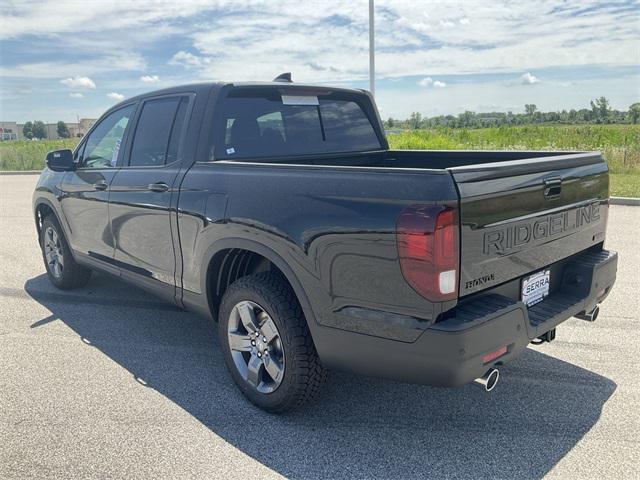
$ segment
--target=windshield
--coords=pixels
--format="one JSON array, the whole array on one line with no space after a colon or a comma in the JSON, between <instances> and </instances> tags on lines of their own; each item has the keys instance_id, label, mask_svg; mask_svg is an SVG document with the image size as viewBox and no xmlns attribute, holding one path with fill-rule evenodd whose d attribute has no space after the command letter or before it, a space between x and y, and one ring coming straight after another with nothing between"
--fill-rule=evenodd
<instances>
[{"instance_id":1,"label":"windshield","mask_svg":"<svg viewBox=\"0 0 640 480\"><path fill-rule=\"evenodd\" d=\"M381 149L381 144L371 123L365 112L352 96L325 91L318 95L308 94L282 94L277 90L248 90L240 89L232 92L222 103L222 123L224 130L216 144L215 159L231 159L329 153L368 151Z\"/></svg>"}]
</instances>

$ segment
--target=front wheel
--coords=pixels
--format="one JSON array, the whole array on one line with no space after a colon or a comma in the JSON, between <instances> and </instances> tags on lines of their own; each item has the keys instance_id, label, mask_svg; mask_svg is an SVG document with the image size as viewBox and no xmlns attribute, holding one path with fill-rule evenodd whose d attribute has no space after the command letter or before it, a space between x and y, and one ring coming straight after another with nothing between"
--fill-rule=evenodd
<instances>
[{"instance_id":1,"label":"front wheel","mask_svg":"<svg viewBox=\"0 0 640 480\"><path fill-rule=\"evenodd\" d=\"M40 240L43 258L49 280L58 288L66 290L80 287L85 285L88 281L91 275L91 270L81 266L75 262L65 238L62 230L54 216L50 215L43 220Z\"/></svg>"},{"instance_id":2,"label":"front wheel","mask_svg":"<svg viewBox=\"0 0 640 480\"><path fill-rule=\"evenodd\" d=\"M291 288L281 276L273 273L262 273L241 278L229 287L222 300L219 312L219 336L227 366L235 382L246 397L257 406L269 412L280 413L298 407L315 396L326 379L326 370L321 365L300 305Z\"/></svg>"}]
</instances>

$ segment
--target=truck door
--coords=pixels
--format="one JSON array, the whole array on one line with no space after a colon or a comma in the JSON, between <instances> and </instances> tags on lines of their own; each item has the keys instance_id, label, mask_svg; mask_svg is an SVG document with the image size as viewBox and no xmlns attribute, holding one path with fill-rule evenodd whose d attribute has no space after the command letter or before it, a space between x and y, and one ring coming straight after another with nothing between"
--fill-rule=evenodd
<instances>
[{"instance_id":1,"label":"truck door","mask_svg":"<svg viewBox=\"0 0 640 480\"><path fill-rule=\"evenodd\" d=\"M185 132L185 120L191 97L183 94L157 97L146 99L141 106L124 164L112 181L109 203L111 226L115 243L115 261L122 270L122 276L134 277L135 282L161 295L172 298L175 291L174 278L176 263L170 213L172 198L178 195L173 186L180 169L181 142Z\"/></svg>"},{"instance_id":2,"label":"truck door","mask_svg":"<svg viewBox=\"0 0 640 480\"><path fill-rule=\"evenodd\" d=\"M92 259L110 262L113 258L114 250L113 238L109 221L108 206L109 188L117 170L116 165L122 153L120 146L124 144L130 119L134 116L136 104L129 104L104 116L89 133L76 152L78 167L64 176L60 186L63 193L61 197L61 207L70 226L69 241L74 252L88 256Z\"/></svg>"}]
</instances>

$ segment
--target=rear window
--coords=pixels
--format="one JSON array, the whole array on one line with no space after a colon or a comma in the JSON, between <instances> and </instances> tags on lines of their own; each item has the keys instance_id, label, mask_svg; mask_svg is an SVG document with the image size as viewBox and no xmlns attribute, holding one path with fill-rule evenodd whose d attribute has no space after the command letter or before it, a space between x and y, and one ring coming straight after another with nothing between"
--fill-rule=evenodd
<instances>
[{"instance_id":1,"label":"rear window","mask_svg":"<svg viewBox=\"0 0 640 480\"><path fill-rule=\"evenodd\" d=\"M219 124L224 125L224 132L220 133L216 146L215 157L219 159L232 159L327 153L351 152L377 150L381 148L380 142L368 117L357 101L344 94L320 91L318 95L293 93L281 95L278 90L264 91L251 91L235 90L223 102L221 106L223 116Z\"/></svg>"}]
</instances>

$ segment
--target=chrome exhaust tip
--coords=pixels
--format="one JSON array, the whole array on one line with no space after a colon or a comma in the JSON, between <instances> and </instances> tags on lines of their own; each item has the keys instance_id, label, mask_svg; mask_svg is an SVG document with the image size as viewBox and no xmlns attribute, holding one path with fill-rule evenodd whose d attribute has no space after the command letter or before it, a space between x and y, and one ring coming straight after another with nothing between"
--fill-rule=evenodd
<instances>
[{"instance_id":1,"label":"chrome exhaust tip","mask_svg":"<svg viewBox=\"0 0 640 480\"><path fill-rule=\"evenodd\" d=\"M474 380L475 384L483 388L487 393L493 390L497 384L499 379L499 372L496 368L491 368L481 377Z\"/></svg>"},{"instance_id":2,"label":"chrome exhaust tip","mask_svg":"<svg viewBox=\"0 0 640 480\"><path fill-rule=\"evenodd\" d=\"M599 306L596 306L592 311L588 312L582 312L574 316L577 318L591 322L597 321L596 320L599 314Z\"/></svg>"}]
</instances>

